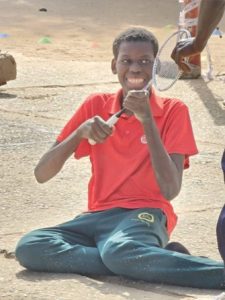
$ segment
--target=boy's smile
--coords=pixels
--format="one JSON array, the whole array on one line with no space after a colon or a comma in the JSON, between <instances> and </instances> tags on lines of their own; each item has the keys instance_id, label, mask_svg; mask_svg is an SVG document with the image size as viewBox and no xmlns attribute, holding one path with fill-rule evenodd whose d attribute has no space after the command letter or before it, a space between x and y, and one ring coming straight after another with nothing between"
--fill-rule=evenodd
<instances>
[{"instance_id":1,"label":"boy's smile","mask_svg":"<svg viewBox=\"0 0 225 300\"><path fill-rule=\"evenodd\" d=\"M120 83L123 89L124 95L125 96L129 90L139 90L144 88L152 78L152 68L154 61L154 54L152 44L148 42L142 41L129 41L121 43L119 50L118 56L112 60L112 70L114 74L117 74Z\"/></svg>"}]
</instances>

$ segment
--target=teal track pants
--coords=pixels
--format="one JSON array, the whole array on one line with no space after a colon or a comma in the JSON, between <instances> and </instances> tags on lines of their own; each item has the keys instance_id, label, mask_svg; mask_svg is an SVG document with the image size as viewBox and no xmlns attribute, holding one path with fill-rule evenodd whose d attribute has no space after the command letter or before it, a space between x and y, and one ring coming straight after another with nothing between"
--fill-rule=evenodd
<instances>
[{"instance_id":1,"label":"teal track pants","mask_svg":"<svg viewBox=\"0 0 225 300\"><path fill-rule=\"evenodd\" d=\"M74 273L85 275L116 275L125 276L137 280L144 280L153 283L160 283L200 288L219 289L225 289L224 276L224 264L207 258L198 257L180 253L164 249L168 241L168 235L166 229L166 219L164 214L158 209L132 209L114 208L106 211L91 213L85 213L66 223L53 227L36 230L29 233L20 240L16 248L16 257L20 264L26 268L31 270L45 272Z\"/></svg>"}]
</instances>

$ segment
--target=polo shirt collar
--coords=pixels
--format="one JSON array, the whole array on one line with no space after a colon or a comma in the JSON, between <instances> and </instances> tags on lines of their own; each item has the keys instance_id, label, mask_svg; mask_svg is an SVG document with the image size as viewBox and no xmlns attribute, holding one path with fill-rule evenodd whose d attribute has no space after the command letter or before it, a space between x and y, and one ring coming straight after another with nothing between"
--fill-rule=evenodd
<instances>
[{"instance_id":1,"label":"polo shirt collar","mask_svg":"<svg viewBox=\"0 0 225 300\"><path fill-rule=\"evenodd\" d=\"M113 93L107 102L106 101L105 107L107 111L111 116L121 110L121 103L123 95L123 90L121 89L114 94ZM163 113L163 100L161 97L157 96L154 89L152 87L151 92L151 94L149 99L152 111L152 113L154 117L161 116Z\"/></svg>"}]
</instances>

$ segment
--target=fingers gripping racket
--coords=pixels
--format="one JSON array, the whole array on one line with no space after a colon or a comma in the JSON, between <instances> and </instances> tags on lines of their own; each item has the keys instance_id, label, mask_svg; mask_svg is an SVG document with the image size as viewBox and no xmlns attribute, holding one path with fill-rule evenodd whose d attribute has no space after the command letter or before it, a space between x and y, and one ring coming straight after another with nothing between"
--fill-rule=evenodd
<instances>
[{"instance_id":1,"label":"fingers gripping racket","mask_svg":"<svg viewBox=\"0 0 225 300\"><path fill-rule=\"evenodd\" d=\"M175 61L171 58L171 54L176 45L178 41L185 40L191 38L190 32L186 29L182 29L175 32L167 38L159 49L154 61L152 72L152 78L143 90L137 91L149 94L149 89L153 86L159 91L165 91L172 87L180 77L182 73ZM108 119L107 124L112 127L117 122L119 118L126 109L121 109L121 110ZM96 142L90 139L88 140L91 145L94 145ZM129 91L127 97L133 93L131 92L138 92L134 90L135 91ZM188 61L184 62L188 65Z\"/></svg>"},{"instance_id":2,"label":"fingers gripping racket","mask_svg":"<svg viewBox=\"0 0 225 300\"><path fill-rule=\"evenodd\" d=\"M111 127L117 122L119 118L125 110L125 108L122 109L113 115L107 120L107 124ZM94 140L90 139L88 139L89 144L94 145L97 143Z\"/></svg>"}]
</instances>

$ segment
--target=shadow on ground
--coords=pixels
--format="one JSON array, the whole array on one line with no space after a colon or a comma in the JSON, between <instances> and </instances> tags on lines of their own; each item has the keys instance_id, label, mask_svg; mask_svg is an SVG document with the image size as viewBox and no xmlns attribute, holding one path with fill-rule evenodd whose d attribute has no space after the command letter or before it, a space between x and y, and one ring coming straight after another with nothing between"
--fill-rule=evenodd
<instances>
[{"instance_id":1,"label":"shadow on ground","mask_svg":"<svg viewBox=\"0 0 225 300\"><path fill-rule=\"evenodd\" d=\"M181 300L185 298L196 299L196 296L200 296L202 300L205 294L206 298L210 295L217 295L218 291L209 290L205 290L186 288L182 288L175 286L171 286L156 284L152 284L141 281L134 281L130 279L125 278L116 276L104 276L88 277L75 274L55 274L38 272L34 272L26 270L22 270L15 275L19 280L23 280L28 282L55 281L75 280L82 284L82 283L99 291L103 294L112 294L112 288L115 295L119 295L123 294L124 298L130 299L131 295L130 293L126 292L128 288L152 293L166 299L170 296L172 300L173 299ZM193 297L192 294L196 295Z\"/></svg>"}]
</instances>

